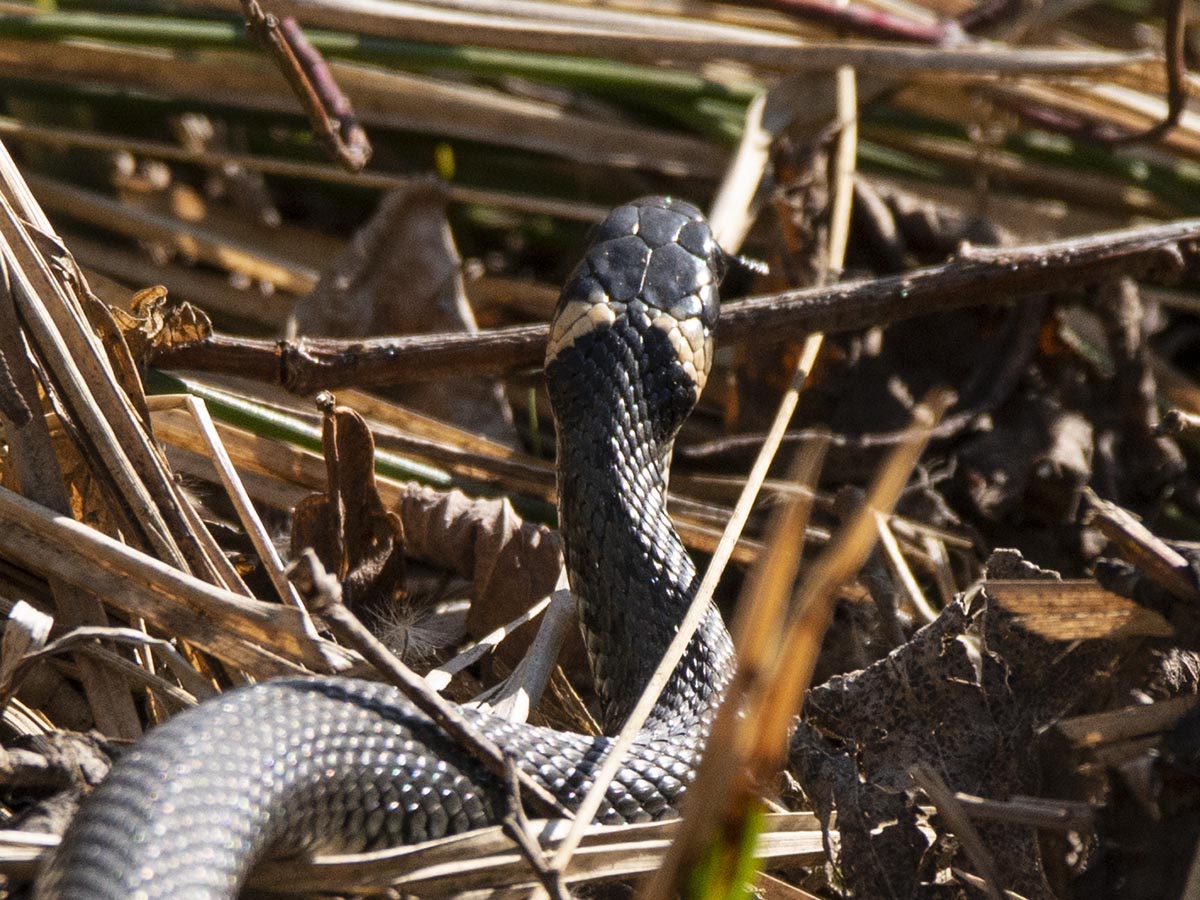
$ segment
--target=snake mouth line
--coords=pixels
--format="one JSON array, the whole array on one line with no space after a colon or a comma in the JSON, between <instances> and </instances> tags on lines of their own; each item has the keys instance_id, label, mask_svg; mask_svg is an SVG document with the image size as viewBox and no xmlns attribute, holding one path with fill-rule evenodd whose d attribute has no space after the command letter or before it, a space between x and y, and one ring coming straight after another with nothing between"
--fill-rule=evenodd
<instances>
[{"instance_id":1,"label":"snake mouth line","mask_svg":"<svg viewBox=\"0 0 1200 900\"><path fill-rule=\"evenodd\" d=\"M601 298L595 301L571 300L566 303L554 320L547 345L546 365L556 359L558 355L585 336L613 326L619 317L632 314L639 314L648 318L650 327L657 329L666 336L684 371L694 384L697 399L703 390L712 361L713 341L711 332L697 316L681 319L638 301L628 305Z\"/></svg>"}]
</instances>

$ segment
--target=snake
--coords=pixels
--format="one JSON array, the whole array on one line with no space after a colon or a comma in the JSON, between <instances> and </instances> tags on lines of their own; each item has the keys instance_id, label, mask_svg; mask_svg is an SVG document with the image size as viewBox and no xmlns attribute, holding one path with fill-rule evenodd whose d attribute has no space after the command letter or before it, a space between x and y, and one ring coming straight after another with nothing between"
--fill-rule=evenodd
<instances>
[{"instance_id":1,"label":"snake","mask_svg":"<svg viewBox=\"0 0 1200 900\"><path fill-rule=\"evenodd\" d=\"M596 686L602 735L590 735L515 722L464 706L462 714L570 811L579 807L605 754L671 641L698 588L697 571L666 511L668 470L675 436L696 403L711 366L719 286L730 261L697 207L676 198L650 197L616 207L593 231L582 259L566 281L551 321L544 374L556 427L557 504L565 564ZM425 841L499 823L509 806L507 786L390 685L346 677L295 677L235 688L170 718L117 758L109 775L84 800L34 884L36 900L213 900L235 898L257 862L320 853L354 853ZM674 818L696 771L716 701L733 673L733 642L712 602L605 795L595 820L608 825Z\"/></svg>"}]
</instances>

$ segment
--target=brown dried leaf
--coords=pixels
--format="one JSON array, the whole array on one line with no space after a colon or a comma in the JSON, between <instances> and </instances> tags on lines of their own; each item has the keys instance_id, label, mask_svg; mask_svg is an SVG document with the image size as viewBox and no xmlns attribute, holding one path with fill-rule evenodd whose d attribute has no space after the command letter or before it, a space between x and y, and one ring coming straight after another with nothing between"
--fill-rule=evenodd
<instances>
[{"instance_id":1,"label":"brown dried leaf","mask_svg":"<svg viewBox=\"0 0 1200 900\"><path fill-rule=\"evenodd\" d=\"M122 333L112 309L97 296L90 286L75 258L57 235L39 229L27 223L29 234L35 245L43 255L51 271L69 287L79 303L90 325L100 339L116 379L142 418L143 424L148 426L149 418L142 382L131 350Z\"/></svg>"},{"instance_id":2,"label":"brown dried leaf","mask_svg":"<svg viewBox=\"0 0 1200 900\"><path fill-rule=\"evenodd\" d=\"M332 395L320 395L318 403L327 403L322 436L329 484L325 494L312 494L296 506L291 541L293 559L306 548L312 547L327 570L336 574L342 584L344 602L361 618L368 621L384 619L405 599L404 530L399 516L385 509L374 478L374 441L364 419L351 409L332 406Z\"/></svg>"},{"instance_id":3,"label":"brown dried leaf","mask_svg":"<svg viewBox=\"0 0 1200 900\"><path fill-rule=\"evenodd\" d=\"M55 452L60 464L72 513L77 520L113 537L120 537L127 524L120 509L114 504L112 496L106 489L105 484L80 452L78 443L65 429L52 435Z\"/></svg>"},{"instance_id":4,"label":"brown dried leaf","mask_svg":"<svg viewBox=\"0 0 1200 900\"><path fill-rule=\"evenodd\" d=\"M151 349L193 343L212 336L212 324L206 313L186 302L175 304L169 301L166 287L159 285L138 291L131 300L130 311L113 308L112 313L135 359L143 359Z\"/></svg>"},{"instance_id":5,"label":"brown dried leaf","mask_svg":"<svg viewBox=\"0 0 1200 900\"><path fill-rule=\"evenodd\" d=\"M445 215L446 189L439 181L416 181L385 196L373 217L358 230L345 250L329 265L311 293L297 301L293 317L297 333L304 336L353 337L440 332L475 332L477 325L465 292L460 259ZM408 385L385 392L388 397L510 445L516 443L511 413L497 384L487 379L457 379L449 390L446 384Z\"/></svg>"},{"instance_id":6,"label":"brown dried leaf","mask_svg":"<svg viewBox=\"0 0 1200 900\"><path fill-rule=\"evenodd\" d=\"M403 522L411 557L448 568L471 581L474 600L467 621L467 631L476 639L520 615L528 606L553 591L562 565L558 535L546 526L525 522L506 499L473 499L458 491L445 492L413 486L404 496L398 511ZM516 666L532 638L535 628L525 625L499 645L498 653L508 666ZM573 631L566 658L577 661L585 658L577 632Z\"/></svg>"},{"instance_id":7,"label":"brown dried leaf","mask_svg":"<svg viewBox=\"0 0 1200 900\"><path fill-rule=\"evenodd\" d=\"M840 842L833 857L848 889L859 897L911 897L931 888L946 860L938 860L920 826L922 815L908 772L915 763L933 763L950 789L995 799L1038 793L1040 771L1034 740L1037 731L1110 677L1117 655L1105 644L1085 643L1069 650L1016 627L1013 617L992 603L986 590L948 605L936 620L887 657L859 672L833 678L810 692L805 719L792 742L791 766L824 822L836 811ZM1041 867L1035 830L1003 823L981 823L979 829L995 860L1004 887L1030 898L1052 896ZM1057 574L1029 565L1014 551L997 551L988 562L988 577L1060 586Z\"/></svg>"}]
</instances>

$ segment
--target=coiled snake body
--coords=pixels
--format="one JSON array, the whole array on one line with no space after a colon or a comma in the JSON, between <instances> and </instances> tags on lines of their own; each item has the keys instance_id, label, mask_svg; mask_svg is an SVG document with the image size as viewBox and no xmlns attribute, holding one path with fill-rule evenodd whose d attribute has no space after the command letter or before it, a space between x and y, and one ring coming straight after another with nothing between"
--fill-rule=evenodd
<instances>
[{"instance_id":1,"label":"coiled snake body","mask_svg":"<svg viewBox=\"0 0 1200 900\"><path fill-rule=\"evenodd\" d=\"M40 900L211 900L235 897L253 864L262 858L316 851L354 852L434 838L495 823L504 811L504 786L390 686L351 679L315 678L276 681L229 692L158 727L118 761L109 777L83 804L35 889ZM559 509L566 559L608 731L623 721L670 641L695 590L696 572L665 512L666 472L675 433L693 406L708 372L724 257L698 210L680 201L653 197L615 209L595 233L585 257L564 287L551 330L545 369L558 433ZM712 703L732 669L732 646L718 612L711 608L600 808L601 822L638 822L672 816L695 770ZM578 806L611 739L516 724L464 709L466 715L568 808Z\"/></svg>"}]
</instances>

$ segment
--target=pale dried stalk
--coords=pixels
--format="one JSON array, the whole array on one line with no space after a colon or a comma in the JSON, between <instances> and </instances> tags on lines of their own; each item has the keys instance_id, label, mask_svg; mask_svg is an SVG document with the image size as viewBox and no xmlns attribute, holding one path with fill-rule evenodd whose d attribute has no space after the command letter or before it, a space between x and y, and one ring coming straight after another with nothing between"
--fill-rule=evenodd
<instances>
[{"instance_id":1,"label":"pale dried stalk","mask_svg":"<svg viewBox=\"0 0 1200 900\"><path fill-rule=\"evenodd\" d=\"M151 158L193 164L217 170L230 166L253 172L382 191L411 188L417 179L408 176L376 172L351 173L337 167L214 149L198 149L125 136L113 137L94 132L24 122L0 116L0 133L9 134L26 141L52 146L78 147L108 152L126 152ZM473 187L451 182L445 187L452 202L482 205L534 215L544 215L569 221L596 222L604 218L609 209L591 204L525 195Z\"/></svg>"},{"instance_id":2,"label":"pale dried stalk","mask_svg":"<svg viewBox=\"0 0 1200 900\"><path fill-rule=\"evenodd\" d=\"M287 487L286 482L314 491L325 491L327 474L323 456L284 442L258 436L217 421L217 431L235 466L250 486L252 496L279 508L288 510L302 495ZM669 502L674 510L677 527L687 546L710 554L718 544L719 534L698 516L697 506L682 498L671 496ZM155 417L155 430L159 440L188 451L205 454L204 445L199 441L191 424L179 413L167 412ZM406 483L377 474L376 483L385 504L393 509L399 504L408 489ZM743 563L752 562L759 550L756 542L744 539L735 546L733 560ZM203 477L205 472L192 472Z\"/></svg>"},{"instance_id":3,"label":"pale dried stalk","mask_svg":"<svg viewBox=\"0 0 1200 900\"><path fill-rule=\"evenodd\" d=\"M265 571L283 602L294 607L300 612L306 633L313 638L317 638L317 632L294 586L286 576L283 563L252 502L222 441L203 401L190 395L149 397L150 410L181 409L191 416L201 440L207 449L214 467L242 525L259 556Z\"/></svg>"},{"instance_id":4,"label":"pale dried stalk","mask_svg":"<svg viewBox=\"0 0 1200 900\"><path fill-rule=\"evenodd\" d=\"M10 445L8 465L26 496L63 514L70 514L71 506L62 472L44 419L31 407L27 422L6 422L5 436ZM79 658L80 676L94 723L106 735L135 740L141 734L141 725L130 692L122 680L85 658ZM15 392L30 408L39 396L39 389L18 321L6 265L0 256L0 268L4 288L0 293L0 345ZM72 587L51 576L48 581L62 625L106 625L107 619L103 607L95 594Z\"/></svg>"},{"instance_id":5,"label":"pale dried stalk","mask_svg":"<svg viewBox=\"0 0 1200 900\"><path fill-rule=\"evenodd\" d=\"M560 575L548 609L534 640L513 672L500 683L485 691L470 704L513 721L526 721L529 713L538 703L553 674L561 648L566 640L570 629L578 621L564 570Z\"/></svg>"},{"instance_id":6,"label":"pale dried stalk","mask_svg":"<svg viewBox=\"0 0 1200 900\"><path fill-rule=\"evenodd\" d=\"M148 241L159 241L215 266L272 284L281 289L298 294L306 293L314 287L319 277L317 270L304 266L291 257L278 254L265 247L253 246L231 239L222 231L150 210L141 209L75 185L42 176L32 176L29 180L47 206L93 225Z\"/></svg>"},{"instance_id":7,"label":"pale dried stalk","mask_svg":"<svg viewBox=\"0 0 1200 900\"><path fill-rule=\"evenodd\" d=\"M514 97L491 89L342 62L329 67L352 101L362 124L483 141L566 157L581 163L646 169L676 176L714 177L722 165L723 153L716 143L665 130L580 115L554 104ZM142 47L112 47L84 41L67 41L62 44L0 38L0 76L19 71L29 78L74 84L86 81L132 90L144 90L184 99L205 100L219 92L227 102L248 109L287 113L297 111L296 99L269 61L242 53L208 50L182 52Z\"/></svg>"},{"instance_id":8,"label":"pale dried stalk","mask_svg":"<svg viewBox=\"0 0 1200 900\"><path fill-rule=\"evenodd\" d=\"M905 559L885 515L876 512L877 537L884 552L884 557L894 576L899 582L905 594L923 621L927 624L937 618L937 612L930 606Z\"/></svg>"},{"instance_id":9,"label":"pale dried stalk","mask_svg":"<svg viewBox=\"0 0 1200 900\"><path fill-rule=\"evenodd\" d=\"M183 568L186 564L157 507L135 470L110 422L101 411L91 388L96 379L84 374L76 363L93 363L90 375L105 379L111 374L97 368L99 355L72 352L15 253L15 244L6 242L2 249L14 296L32 342L47 366L55 372L63 397L99 452L106 473L113 481L156 552ZM0 204L0 228L7 239L20 241L25 237L20 223L5 198Z\"/></svg>"},{"instance_id":10,"label":"pale dried stalk","mask_svg":"<svg viewBox=\"0 0 1200 900\"><path fill-rule=\"evenodd\" d=\"M1017 49L991 44L944 47L910 46L863 41L826 43L802 40L779 32L714 23L695 19L634 14L611 9L522 0L505 2L502 12L493 4L460 0L442 5L381 0L275 0L278 13L294 15L301 24L389 36L401 33L413 40L598 56L655 64L668 60L704 65L720 58L785 72L833 70L843 65L883 74L911 74L921 72L955 73L965 77L1063 75L1144 66L1155 59L1154 54L1060 49ZM213 0L185 0L185 5L211 6ZM215 0L223 6L235 10L238 0Z\"/></svg>"},{"instance_id":11,"label":"pale dried stalk","mask_svg":"<svg viewBox=\"0 0 1200 900\"><path fill-rule=\"evenodd\" d=\"M127 507L126 525L138 530L159 556L185 571L194 571L218 584L218 564L197 534L194 512L188 507L132 400L121 387L99 338L82 310L88 300L86 285L71 283L74 263L63 249L57 262L68 269L68 275L56 275L25 222L45 220L44 214L23 207L34 202L23 182L19 191L12 190L3 198L0 228L5 237L10 271L15 263L21 270L14 272L15 296L32 346L60 387L69 412L104 463L99 473L116 491ZM43 242L58 242L52 230L39 236ZM21 221L9 199L20 204L26 221ZM0 155L9 163L7 151L0 143Z\"/></svg>"},{"instance_id":12,"label":"pale dried stalk","mask_svg":"<svg viewBox=\"0 0 1200 900\"><path fill-rule=\"evenodd\" d=\"M538 616L551 605L554 596L546 596L537 602L519 616L481 637L476 643L459 653L444 664L426 673L425 679L433 689L441 692L448 686L453 676L493 652L498 645L515 630Z\"/></svg>"},{"instance_id":13,"label":"pale dried stalk","mask_svg":"<svg viewBox=\"0 0 1200 900\"><path fill-rule=\"evenodd\" d=\"M0 555L42 576L52 574L69 583L96 591L112 606L134 616L140 616L167 633L173 634L257 676L303 672L302 665L319 672L344 671L352 665L353 657L335 644L309 638L295 609L243 597L193 577L64 516L59 515L8 490L0 489Z\"/></svg>"},{"instance_id":14,"label":"pale dried stalk","mask_svg":"<svg viewBox=\"0 0 1200 900\"><path fill-rule=\"evenodd\" d=\"M269 888L273 894L307 895L313 892L377 892L394 887L406 893L438 900L443 898L471 896L470 891L484 889L489 895L507 898L527 895L531 883L527 863L512 849L512 842L499 825L433 841L369 853L328 856L270 864L256 868L250 884ZM655 866L679 825L678 821L635 825L593 826L584 840L584 846L567 876L569 883L603 882L643 872ZM810 812L769 815L757 851L764 857L798 865L813 864L823 859L821 825ZM0 874L16 881L31 881L44 856L61 842L59 836L20 831L0 831ZM543 847L551 847L564 830L562 821L532 820L531 825Z\"/></svg>"}]
</instances>

